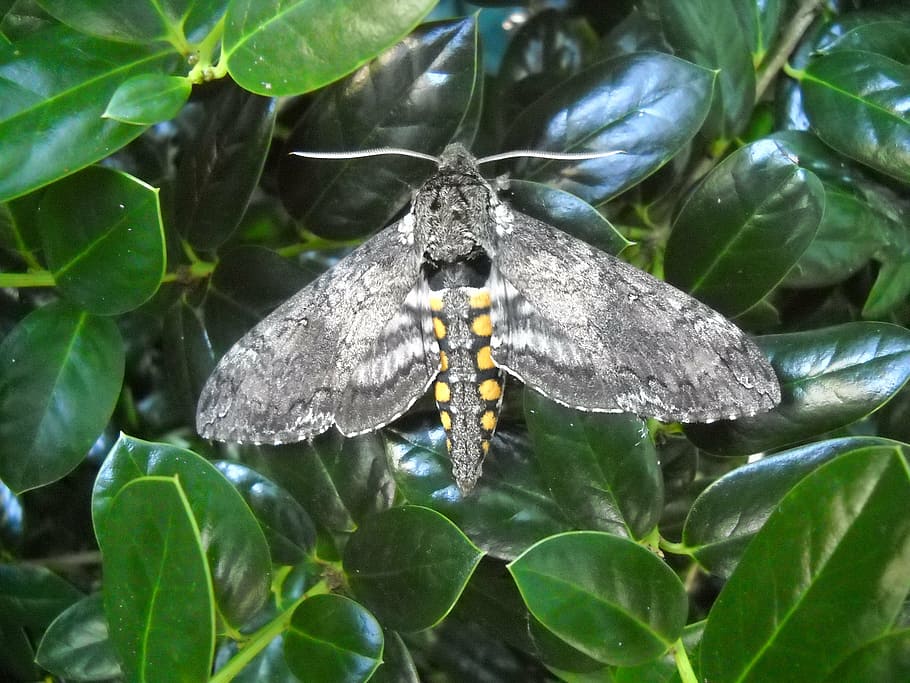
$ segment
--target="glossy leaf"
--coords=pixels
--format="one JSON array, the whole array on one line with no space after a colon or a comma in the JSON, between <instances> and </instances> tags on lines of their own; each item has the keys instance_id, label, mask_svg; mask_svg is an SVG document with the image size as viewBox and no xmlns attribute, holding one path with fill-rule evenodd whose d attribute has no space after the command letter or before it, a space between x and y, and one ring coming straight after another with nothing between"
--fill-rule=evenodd
<instances>
[{"instance_id":1,"label":"glossy leaf","mask_svg":"<svg viewBox=\"0 0 910 683\"><path fill-rule=\"evenodd\" d=\"M726 455L742 455L780 447L845 426L875 411L905 384L910 375L910 331L903 327L882 323L849 323L844 325L802 332L761 337L757 341L771 361L781 385L782 403L771 412L732 421L721 421L708 425L687 425L686 436L701 448Z\"/></svg>"},{"instance_id":2,"label":"glossy leaf","mask_svg":"<svg viewBox=\"0 0 910 683\"><path fill-rule=\"evenodd\" d=\"M390 3L380 0L340 0L329 5L317 0L237 0L229 5L225 20L224 54L231 77L244 88L259 94L277 96L299 94L319 88L349 73L404 37L435 4L432 0L406 0Z\"/></svg>"},{"instance_id":3,"label":"glossy leaf","mask_svg":"<svg viewBox=\"0 0 910 683\"><path fill-rule=\"evenodd\" d=\"M386 431L388 455L399 489L410 503L432 508L452 520L480 548L492 556L512 560L534 543L550 535L572 528L546 490L531 458L531 447L527 439L504 428L499 429L493 441L490 456L485 460L483 474L474 490L466 500L462 498L454 482L445 443L445 434L438 422L438 415Z\"/></svg>"},{"instance_id":4,"label":"glossy leaf","mask_svg":"<svg viewBox=\"0 0 910 683\"><path fill-rule=\"evenodd\" d=\"M35 311L20 322L4 339L0 347L0 479L16 493L53 482L69 472L81 462L111 416L122 385L124 369L124 348L116 326L109 319L97 317L56 302Z\"/></svg>"},{"instance_id":5,"label":"glossy leaf","mask_svg":"<svg viewBox=\"0 0 910 683\"><path fill-rule=\"evenodd\" d=\"M548 629L582 653L601 662L618 665L631 665L652 659L664 652L680 635L685 624L687 605L685 590L671 569L650 551L625 539L599 532L573 532L555 536L538 543L508 566L531 613Z\"/></svg>"},{"instance_id":6,"label":"glossy leaf","mask_svg":"<svg viewBox=\"0 0 910 683\"><path fill-rule=\"evenodd\" d=\"M76 681L93 681L120 678L122 674L119 660L110 640L109 629L103 606L103 598L100 593L86 597L71 605L52 622L42 639L36 655L36 661L43 668L64 679Z\"/></svg>"},{"instance_id":7,"label":"glossy leaf","mask_svg":"<svg viewBox=\"0 0 910 683\"><path fill-rule=\"evenodd\" d=\"M40 639L42 634L56 617L81 597L81 593L70 584L43 567L28 565L14 565L0 563L0 669L15 680L38 680L40 676L34 665L35 645Z\"/></svg>"},{"instance_id":8,"label":"glossy leaf","mask_svg":"<svg viewBox=\"0 0 910 683\"><path fill-rule=\"evenodd\" d=\"M294 611L289 629L284 639L284 652L289 668L303 681L319 681L343 683L356 683L368 680L382 661L383 641L382 629L373 616L357 603L343 596L324 594L307 599Z\"/></svg>"},{"instance_id":9,"label":"glossy leaf","mask_svg":"<svg viewBox=\"0 0 910 683\"><path fill-rule=\"evenodd\" d=\"M639 182L671 159L698 131L709 109L714 74L710 71L665 54L639 53L598 62L554 88L521 113L512 124L503 144L503 149L526 149L576 152L621 150L621 154L580 162L560 162L523 159L513 164L513 176L543 183L569 192L596 206Z\"/></svg>"},{"instance_id":10,"label":"glossy leaf","mask_svg":"<svg viewBox=\"0 0 910 683\"><path fill-rule=\"evenodd\" d=\"M110 635L128 681L207 680L214 650L215 608L212 584L200 533L188 500L176 477L136 477L125 484L111 500L107 518L97 526L98 541L102 551L104 574L104 608L110 624Z\"/></svg>"},{"instance_id":11,"label":"glossy leaf","mask_svg":"<svg viewBox=\"0 0 910 683\"><path fill-rule=\"evenodd\" d=\"M714 574L728 578L749 543L788 492L805 477L827 462L845 453L868 446L889 444L887 440L874 437L851 437L817 442L775 454L739 468L720 478L700 494L692 506L686 519L682 540L702 566Z\"/></svg>"},{"instance_id":12,"label":"glossy leaf","mask_svg":"<svg viewBox=\"0 0 910 683\"><path fill-rule=\"evenodd\" d=\"M397 632L385 629L384 633L383 662L370 679L371 683L421 683L416 666L403 639Z\"/></svg>"},{"instance_id":13,"label":"glossy leaf","mask_svg":"<svg viewBox=\"0 0 910 683\"><path fill-rule=\"evenodd\" d=\"M188 424L194 423L198 398L202 388L215 366L211 341L200 318L199 311L188 304L183 298L173 303L164 316L163 340L164 360L169 382L167 389L168 399L174 410L184 418Z\"/></svg>"},{"instance_id":14,"label":"glossy leaf","mask_svg":"<svg viewBox=\"0 0 910 683\"><path fill-rule=\"evenodd\" d=\"M299 683L300 679L293 675L288 666L284 651L284 636L277 636L271 642L231 680L235 683L258 683L265 681L272 683Z\"/></svg>"},{"instance_id":15,"label":"glossy leaf","mask_svg":"<svg viewBox=\"0 0 910 683\"><path fill-rule=\"evenodd\" d=\"M207 461L190 451L166 444L145 442L122 434L99 471L92 497L93 520L99 537L117 524L112 507L119 492L136 479L146 477L175 477L179 479L182 496L186 498L196 524L204 533L201 542L208 561L220 612L229 623L239 626L252 616L264 603L268 595L270 579L269 547L255 518L236 489Z\"/></svg>"},{"instance_id":16,"label":"glossy leaf","mask_svg":"<svg viewBox=\"0 0 910 683\"><path fill-rule=\"evenodd\" d=\"M606 531L635 539L645 536L657 524L663 505L663 488L657 454L645 424L640 418L624 414L584 413L553 403L536 392L525 391L525 415L534 446L535 459L554 498L566 516L579 528Z\"/></svg>"},{"instance_id":17,"label":"glossy leaf","mask_svg":"<svg viewBox=\"0 0 910 683\"><path fill-rule=\"evenodd\" d=\"M133 77L121 84L113 94L102 117L113 119L125 123L141 125L150 125L171 119L176 116L189 97L191 90L191 83L184 77L169 76L162 74L142 74Z\"/></svg>"},{"instance_id":18,"label":"glossy leaf","mask_svg":"<svg viewBox=\"0 0 910 683\"><path fill-rule=\"evenodd\" d=\"M137 73L166 73L174 57L171 51L160 46L134 46L97 40L62 27L52 27L35 33L11 46L0 45L0 110L0 202L19 196L87 166L124 146L143 132L143 127L122 123L101 117L105 106L121 83Z\"/></svg>"},{"instance_id":19,"label":"glossy leaf","mask_svg":"<svg viewBox=\"0 0 910 683\"><path fill-rule=\"evenodd\" d=\"M544 222L587 242L605 252L616 255L632 243L623 237L609 221L593 207L574 195L539 183L517 180L508 183L508 191L505 197L515 209Z\"/></svg>"},{"instance_id":20,"label":"glossy leaf","mask_svg":"<svg viewBox=\"0 0 910 683\"><path fill-rule=\"evenodd\" d=\"M350 77L323 92L296 127L287 144L288 151L358 150L393 145L437 155L475 112L471 103L480 96L481 65L478 61L478 32L474 17L460 20L426 25ZM282 200L292 215L301 220L306 228L322 236L337 239L361 237L387 224L411 197L413 190L434 170L432 162L390 155L356 160L324 160L287 157L281 168Z\"/></svg>"},{"instance_id":21,"label":"glossy leaf","mask_svg":"<svg viewBox=\"0 0 910 683\"><path fill-rule=\"evenodd\" d=\"M192 121L184 154L178 162L173 216L176 229L197 249L213 249L228 239L239 223L260 178L274 129L278 101L249 93L231 84L225 84L214 96L193 104Z\"/></svg>"},{"instance_id":22,"label":"glossy leaf","mask_svg":"<svg viewBox=\"0 0 910 683\"><path fill-rule=\"evenodd\" d=\"M871 319L881 318L886 316L897 307L905 303L910 296L910 262L904 259L883 264L864 304L862 312L863 317Z\"/></svg>"},{"instance_id":23,"label":"glossy leaf","mask_svg":"<svg viewBox=\"0 0 910 683\"><path fill-rule=\"evenodd\" d=\"M53 184L44 194L39 205L38 222L47 261L56 283L64 295L91 312L102 315L118 314L134 309L149 299L158 288L165 271L165 244L157 190L126 174L101 167L92 167Z\"/></svg>"},{"instance_id":24,"label":"glossy leaf","mask_svg":"<svg viewBox=\"0 0 910 683\"><path fill-rule=\"evenodd\" d=\"M273 564L295 565L303 561L316 544L316 530L307 512L287 491L249 467L234 462L222 461L214 465L240 493L259 521L269 545Z\"/></svg>"},{"instance_id":25,"label":"glossy leaf","mask_svg":"<svg viewBox=\"0 0 910 683\"><path fill-rule=\"evenodd\" d=\"M719 70L712 109L705 123L704 135L710 139L730 139L743 130L749 119L755 100L755 78L750 47L742 25L737 16L733 2L717 2L713 0L690 0L683 2L660 0L657 4L662 26L667 39L679 56L706 68Z\"/></svg>"},{"instance_id":26,"label":"glossy leaf","mask_svg":"<svg viewBox=\"0 0 910 683\"><path fill-rule=\"evenodd\" d=\"M787 3L782 0L767 0L758 4L752 0L733 0L732 5L740 24L744 31L749 49L752 54L752 62L756 64L761 63L767 54L772 50L776 43L780 29L786 18L785 14L788 10Z\"/></svg>"},{"instance_id":27,"label":"glossy leaf","mask_svg":"<svg viewBox=\"0 0 910 683\"><path fill-rule=\"evenodd\" d=\"M783 500L750 545L711 610L701 646L702 675L710 681L805 681L825 679L837 662L864 641L884 633L902 606L910 579L910 520L905 513L910 494L906 460L896 447L872 447L848 453L819 468L794 488Z\"/></svg>"},{"instance_id":28,"label":"glossy leaf","mask_svg":"<svg viewBox=\"0 0 910 683\"><path fill-rule=\"evenodd\" d=\"M767 140L754 143L737 151L718 165L686 201L676 219L666 252L665 272L668 281L729 316L741 314L762 299L787 273L812 241L824 212L824 189L815 175L804 169L774 141Z\"/></svg>"},{"instance_id":29,"label":"glossy leaf","mask_svg":"<svg viewBox=\"0 0 910 683\"><path fill-rule=\"evenodd\" d=\"M213 28L223 12L224 0L169 0L163 3L155 2L121 2L117 0L41 0L41 6L62 22L84 33L118 41L137 42L186 38L192 41L199 41Z\"/></svg>"},{"instance_id":30,"label":"glossy leaf","mask_svg":"<svg viewBox=\"0 0 910 683\"><path fill-rule=\"evenodd\" d=\"M443 619L453 607L483 554L471 543L454 524L438 513L424 507L408 506L394 508L366 519L348 541L344 555L344 565L352 591L387 626L396 630L417 631L433 626Z\"/></svg>"},{"instance_id":31,"label":"glossy leaf","mask_svg":"<svg viewBox=\"0 0 910 683\"><path fill-rule=\"evenodd\" d=\"M802 76L801 83L806 110L820 138L843 154L906 183L910 182L910 122L905 103L910 93L910 67L883 56L867 52L837 51L812 61Z\"/></svg>"},{"instance_id":32,"label":"glossy leaf","mask_svg":"<svg viewBox=\"0 0 910 683\"><path fill-rule=\"evenodd\" d=\"M826 679L824 683L865 683L871 681L898 681L910 679L910 629L902 629L873 640L851 653L843 663Z\"/></svg>"},{"instance_id":33,"label":"glossy leaf","mask_svg":"<svg viewBox=\"0 0 910 683\"><path fill-rule=\"evenodd\" d=\"M393 501L395 488L387 467L381 439L378 434L369 434L347 440L335 431L309 442L276 447L261 446L257 449L261 465L258 469L284 488L304 507L318 525L334 533L350 533L356 529L358 523L375 513L387 509Z\"/></svg>"}]
</instances>

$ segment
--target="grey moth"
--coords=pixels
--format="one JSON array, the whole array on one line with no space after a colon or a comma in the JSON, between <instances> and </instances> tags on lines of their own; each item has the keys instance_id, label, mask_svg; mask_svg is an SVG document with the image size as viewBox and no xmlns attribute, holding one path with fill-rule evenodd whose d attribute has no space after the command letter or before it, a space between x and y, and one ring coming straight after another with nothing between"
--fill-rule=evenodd
<instances>
[{"instance_id":1,"label":"grey moth","mask_svg":"<svg viewBox=\"0 0 910 683\"><path fill-rule=\"evenodd\" d=\"M477 160L459 143L445 149L435 172L416 193L408 214L370 239L256 325L221 360L204 387L198 404L197 429L203 437L226 441L278 444L306 440L334 427L348 437L377 430L401 416L432 387L458 488L465 494L475 486L496 427L507 376L511 376L558 403L586 411L629 412L666 421L699 422L738 417L769 410L780 401L780 387L771 366L751 340L723 316L688 295L638 269L509 206L479 171Z\"/></svg>"}]
</instances>

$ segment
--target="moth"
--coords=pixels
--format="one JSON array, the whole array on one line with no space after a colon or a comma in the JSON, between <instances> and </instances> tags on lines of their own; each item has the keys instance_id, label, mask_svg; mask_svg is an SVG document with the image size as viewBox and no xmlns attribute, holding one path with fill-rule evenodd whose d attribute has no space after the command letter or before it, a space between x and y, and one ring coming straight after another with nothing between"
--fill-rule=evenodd
<instances>
[{"instance_id":1,"label":"moth","mask_svg":"<svg viewBox=\"0 0 910 683\"><path fill-rule=\"evenodd\" d=\"M367 241L261 321L222 358L201 392L196 425L202 437L226 441L280 444L308 439L335 427L347 437L377 430L400 417L432 386L456 483L464 495L474 488L497 425L507 376L511 376L556 402L585 411L629 412L665 421L698 422L751 415L775 407L781 394L774 370L751 339L720 314L686 294L640 270L511 207L478 171L478 161L460 144L450 144L437 161L439 167L416 192L408 214Z\"/></svg>"}]
</instances>

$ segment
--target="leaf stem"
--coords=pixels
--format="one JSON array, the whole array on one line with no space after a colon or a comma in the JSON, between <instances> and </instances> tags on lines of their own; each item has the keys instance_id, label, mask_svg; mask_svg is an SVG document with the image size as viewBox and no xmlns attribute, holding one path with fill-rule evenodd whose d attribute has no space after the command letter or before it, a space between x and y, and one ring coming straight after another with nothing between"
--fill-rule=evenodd
<instances>
[{"instance_id":1,"label":"leaf stem","mask_svg":"<svg viewBox=\"0 0 910 683\"><path fill-rule=\"evenodd\" d=\"M674 658L682 683L698 683L698 680L681 639L672 646Z\"/></svg>"},{"instance_id":2,"label":"leaf stem","mask_svg":"<svg viewBox=\"0 0 910 683\"><path fill-rule=\"evenodd\" d=\"M52 287L56 285L52 272L45 270L39 270L25 273L0 273L0 288Z\"/></svg>"},{"instance_id":3,"label":"leaf stem","mask_svg":"<svg viewBox=\"0 0 910 683\"><path fill-rule=\"evenodd\" d=\"M663 551L677 555L688 556L692 557L692 551L686 544L673 542L661 537L659 541L659 547Z\"/></svg>"},{"instance_id":4,"label":"leaf stem","mask_svg":"<svg viewBox=\"0 0 910 683\"><path fill-rule=\"evenodd\" d=\"M235 656L209 680L209 683L228 683L241 672L243 668L268 646L271 641L289 628L294 610L305 600L314 595L328 593L329 589L325 581L320 581L294 602L276 618L253 633L246 642L242 643L241 648Z\"/></svg>"},{"instance_id":5,"label":"leaf stem","mask_svg":"<svg viewBox=\"0 0 910 683\"><path fill-rule=\"evenodd\" d=\"M201 83L222 78L227 74L227 67L222 50L217 63L213 64L213 58L216 48L220 46L223 37L225 18L224 15L198 45L196 52L197 62L186 76L193 83Z\"/></svg>"},{"instance_id":6,"label":"leaf stem","mask_svg":"<svg viewBox=\"0 0 910 683\"><path fill-rule=\"evenodd\" d=\"M823 0L803 0L786 29L776 47L772 56L758 72L756 82L756 101L760 100L781 69L786 70L788 60L792 52L814 20L817 13L823 9Z\"/></svg>"}]
</instances>

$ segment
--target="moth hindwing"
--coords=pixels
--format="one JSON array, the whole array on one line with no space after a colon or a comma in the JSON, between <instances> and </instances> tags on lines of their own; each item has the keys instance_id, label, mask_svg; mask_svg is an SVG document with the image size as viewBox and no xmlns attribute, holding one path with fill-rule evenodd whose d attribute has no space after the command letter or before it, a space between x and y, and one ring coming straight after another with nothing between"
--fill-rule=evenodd
<instances>
[{"instance_id":1,"label":"moth hindwing","mask_svg":"<svg viewBox=\"0 0 910 683\"><path fill-rule=\"evenodd\" d=\"M506 375L511 375L555 401L581 410L635 413L668 421L696 422L738 417L770 409L780 401L779 384L767 360L750 340L723 316L673 287L550 226L510 208L479 173L476 160L458 143L445 149L436 172L418 190L408 215L373 237L259 323L223 357L202 391L196 423L201 436L220 440L282 444L307 439L336 426L346 436L376 430L399 417L432 386L458 486L466 494L475 485L497 424Z\"/></svg>"}]
</instances>

